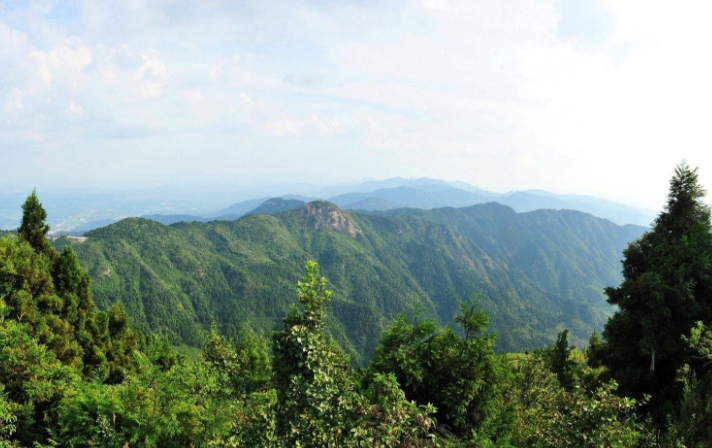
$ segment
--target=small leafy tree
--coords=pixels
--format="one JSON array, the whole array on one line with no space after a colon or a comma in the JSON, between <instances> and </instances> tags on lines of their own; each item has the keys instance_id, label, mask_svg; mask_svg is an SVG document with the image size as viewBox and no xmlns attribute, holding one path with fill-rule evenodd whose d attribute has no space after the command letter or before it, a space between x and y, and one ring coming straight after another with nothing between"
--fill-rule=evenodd
<instances>
[{"instance_id":1,"label":"small leafy tree","mask_svg":"<svg viewBox=\"0 0 712 448\"><path fill-rule=\"evenodd\" d=\"M325 322L324 306L331 298L332 293L326 287L326 279L319 276L318 265L312 261L306 263L306 272L302 281L298 282L298 298L305 311L301 314L295 307L290 314L284 318L283 330L273 333L273 362L275 387L278 395L277 416L277 432L287 446L320 447L341 447L349 434L350 424L358 419L355 413L357 401L354 391L354 384L348 376L348 357L342 354L336 346L327 342L324 334Z\"/></svg>"},{"instance_id":2,"label":"small leafy tree","mask_svg":"<svg viewBox=\"0 0 712 448\"><path fill-rule=\"evenodd\" d=\"M433 434L435 422L428 416L436 411L432 405L421 409L413 402L409 402L393 374L384 374L376 373L371 380L367 389L364 393L364 397L369 406L365 407L358 425L351 432L352 439L348 445L356 447L416 447L437 446L437 440Z\"/></svg>"},{"instance_id":3,"label":"small leafy tree","mask_svg":"<svg viewBox=\"0 0 712 448\"><path fill-rule=\"evenodd\" d=\"M43 345L30 333L28 325L19 323L13 320L0 321L0 384L4 390L0 403L4 400L6 409L13 411L6 423L6 436L12 436L12 440L27 446L44 441L47 426L51 423L51 416L56 405L64 394L71 393L78 385L78 377L72 368L61 364L47 347Z\"/></svg>"},{"instance_id":4,"label":"small leafy tree","mask_svg":"<svg viewBox=\"0 0 712 448\"><path fill-rule=\"evenodd\" d=\"M513 363L514 376L509 384L508 398L515 404L517 419L514 426L512 442L515 447L558 448L564 447L587 448L607 447L612 448L653 447L653 440L644 423L639 420L636 413L638 406L634 400L619 397L616 393L616 383L605 384L591 391L577 384L572 385L571 391L566 391L562 386L556 374L547 367L548 361L539 353L519 356Z\"/></svg>"},{"instance_id":5,"label":"small leafy tree","mask_svg":"<svg viewBox=\"0 0 712 448\"><path fill-rule=\"evenodd\" d=\"M435 410L431 407L420 408L406 398L393 374L375 374L364 390L348 369L349 359L333 344L328 343L325 337L325 306L332 294L326 287L326 280L319 276L317 263L311 261L306 264L306 272L303 280L298 283L298 298L304 309L302 314L295 308L284 320L284 328L273 335L273 358L274 380L277 402L274 410L276 439L270 438L270 446L299 447L398 447L402 448L434 446L436 442L432 433L435 423L428 415ZM261 427L266 428L266 434L272 434L267 417L252 419Z\"/></svg>"},{"instance_id":6,"label":"small leafy tree","mask_svg":"<svg viewBox=\"0 0 712 448\"><path fill-rule=\"evenodd\" d=\"M219 334L216 328L212 328L210 337L203 350L201 357L202 361L218 372L225 382L225 386L233 396L240 397L253 392L263 390L267 387L271 378L271 367L265 345L251 330L246 328L242 331L238 347L233 346L227 339Z\"/></svg>"},{"instance_id":7,"label":"small leafy tree","mask_svg":"<svg viewBox=\"0 0 712 448\"><path fill-rule=\"evenodd\" d=\"M169 448L215 446L224 439L228 433L237 405L225 399L216 377L199 362L179 362L166 371L162 365L154 363L144 354L136 352L136 369L128 373L121 383L113 385L104 384L99 381L86 382L77 393L67 394L61 402L58 413L59 421L52 428L50 440L59 446L123 448L127 446Z\"/></svg>"},{"instance_id":8,"label":"small leafy tree","mask_svg":"<svg viewBox=\"0 0 712 448\"><path fill-rule=\"evenodd\" d=\"M696 372L687 365L682 367L678 372L678 382L683 386L683 396L678 414L670 419L667 432L663 438L663 446L678 447L682 446L686 447L697 448L712 446L712 330L701 322L697 323L691 330L689 337L683 337L693 352L692 357L702 366L702 370Z\"/></svg>"},{"instance_id":9,"label":"small leafy tree","mask_svg":"<svg viewBox=\"0 0 712 448\"><path fill-rule=\"evenodd\" d=\"M460 303L460 313L454 318L463 331L461 337L450 326L440 330L432 320L420 320L417 313L410 323L403 315L399 315L384 334L370 367L374 373L393 374L402 387L407 398L422 404L431 404L436 408L438 421L457 435L487 439L503 438L511 419L507 410L497 406L501 396L501 382L503 370L493 349L496 335L484 333L490 319L475 300L471 303Z\"/></svg>"}]
</instances>

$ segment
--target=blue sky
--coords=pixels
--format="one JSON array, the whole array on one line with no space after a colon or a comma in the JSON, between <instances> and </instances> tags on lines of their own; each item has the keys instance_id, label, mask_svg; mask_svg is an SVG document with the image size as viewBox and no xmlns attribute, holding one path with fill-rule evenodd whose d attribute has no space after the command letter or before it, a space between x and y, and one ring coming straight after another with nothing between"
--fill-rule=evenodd
<instances>
[{"instance_id":1,"label":"blue sky","mask_svg":"<svg viewBox=\"0 0 712 448\"><path fill-rule=\"evenodd\" d=\"M712 7L703 1L655 2L639 0L469 0L223 1L181 2L172 0L80 1L0 1L0 174L0 185L22 188L180 184L263 184L289 182L340 182L370 177L425 176L464 181L495 191L536 188L568 193L583 193L655 207L663 200L673 166L684 158L702 167L703 181L712 186L712 142L708 123L712 73L707 48L712 33L705 23Z\"/></svg>"}]
</instances>

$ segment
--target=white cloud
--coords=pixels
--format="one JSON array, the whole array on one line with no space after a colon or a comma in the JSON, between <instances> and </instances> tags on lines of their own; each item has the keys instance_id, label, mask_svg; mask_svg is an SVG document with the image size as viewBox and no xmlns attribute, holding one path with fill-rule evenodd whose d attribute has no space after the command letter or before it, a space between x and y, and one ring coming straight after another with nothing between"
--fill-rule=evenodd
<instances>
[{"instance_id":1,"label":"white cloud","mask_svg":"<svg viewBox=\"0 0 712 448\"><path fill-rule=\"evenodd\" d=\"M422 4L427 10L438 11L450 11L450 0L422 0Z\"/></svg>"},{"instance_id":2,"label":"white cloud","mask_svg":"<svg viewBox=\"0 0 712 448\"><path fill-rule=\"evenodd\" d=\"M78 85L83 71L92 61L91 52L87 47L82 44L81 40L75 37L70 37L65 39L64 44L53 48L47 51L34 50L28 55L29 59L37 61L37 66L41 77L45 83L51 84L56 74L69 79L72 85Z\"/></svg>"},{"instance_id":3,"label":"white cloud","mask_svg":"<svg viewBox=\"0 0 712 448\"><path fill-rule=\"evenodd\" d=\"M628 198L654 206L663 199L672 165L685 157L703 167L703 181L712 187L712 140L706 123L712 95L712 63L705 57L712 30L706 23L712 4L690 0L672 3L637 0L603 0L595 4L607 33L587 37L586 16L562 17L561 0L397 0L386 2L310 2L306 1L238 2L218 1L177 6L169 2L78 2L77 15L64 21L52 3L17 8L0 21L0 154L20 147L42 152L49 142L56 142L46 159L67 151L81 152L89 164L97 151L111 154L126 137L142 141L144 146L126 149L141 155L149 173L152 163L168 177L182 169L214 172L211 178L266 174L276 159L287 158L280 178L330 173L337 179L396 175L429 176L466 180L494 190L537 188ZM150 155L167 146L184 152L173 167ZM116 163L116 178L143 177L140 172L120 172ZM0 172L0 176L27 179L32 173ZM222 162L227 156L239 159L233 166ZM568 0L570 8L582 8L582 2ZM561 33L562 24L574 28L574 33ZM107 170L83 170L78 176ZM373 165L374 156L387 162Z\"/></svg>"},{"instance_id":4,"label":"white cloud","mask_svg":"<svg viewBox=\"0 0 712 448\"><path fill-rule=\"evenodd\" d=\"M290 118L283 119L273 123L265 124L264 129L270 134L282 137L285 136L301 136L307 133L321 135L330 134L338 132L342 129L342 123L336 118L323 119L313 113L303 120L294 120Z\"/></svg>"},{"instance_id":5,"label":"white cloud","mask_svg":"<svg viewBox=\"0 0 712 448\"><path fill-rule=\"evenodd\" d=\"M240 100L242 105L249 110L256 108L262 108L266 106L263 100L258 100L256 101L242 91L239 95Z\"/></svg>"},{"instance_id":6,"label":"white cloud","mask_svg":"<svg viewBox=\"0 0 712 448\"><path fill-rule=\"evenodd\" d=\"M139 85L138 89L142 96L147 99L153 99L158 98L162 96L164 92L164 84L157 82L144 82Z\"/></svg>"},{"instance_id":7,"label":"white cloud","mask_svg":"<svg viewBox=\"0 0 712 448\"><path fill-rule=\"evenodd\" d=\"M201 91L197 91L190 92L189 97L192 101L199 102L204 101L205 97Z\"/></svg>"},{"instance_id":8,"label":"white cloud","mask_svg":"<svg viewBox=\"0 0 712 448\"><path fill-rule=\"evenodd\" d=\"M159 59L155 50L151 49L141 55L143 63L138 69L135 74L135 79L140 80L152 77L161 77L166 75L166 65Z\"/></svg>"},{"instance_id":9,"label":"white cloud","mask_svg":"<svg viewBox=\"0 0 712 448\"><path fill-rule=\"evenodd\" d=\"M13 89L12 93L7 97L10 97L6 100L5 107L6 111L16 110L21 111L24 107L22 100L22 92L18 89Z\"/></svg>"},{"instance_id":10,"label":"white cloud","mask_svg":"<svg viewBox=\"0 0 712 448\"><path fill-rule=\"evenodd\" d=\"M74 116L79 117L83 116L84 114L84 110L82 106L73 101L70 101L69 106L69 113Z\"/></svg>"}]
</instances>

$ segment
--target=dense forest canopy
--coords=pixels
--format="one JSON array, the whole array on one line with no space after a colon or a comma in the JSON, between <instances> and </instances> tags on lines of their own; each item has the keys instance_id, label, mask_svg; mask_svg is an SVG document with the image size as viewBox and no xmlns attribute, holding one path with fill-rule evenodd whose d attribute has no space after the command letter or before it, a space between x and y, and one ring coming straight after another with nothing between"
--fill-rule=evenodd
<instances>
[{"instance_id":1,"label":"dense forest canopy","mask_svg":"<svg viewBox=\"0 0 712 448\"><path fill-rule=\"evenodd\" d=\"M88 233L85 243L59 238L56 247L72 246L92 278L94 297L101 309L121 301L137 326L167 335L172 344L201 347L205 332L214 321L224 335L234 338L248 321L256 332L274 331L293 302L293 284L299 279L306 260L318 260L334 291L328 331L357 364L363 365L373 353L381 333L397 314L413 308L415 296L439 324L452 323L460 302L477 292L492 321L491 328L500 334L495 344L499 351L524 351L551 343L563 326L571 329L571 341L583 346L594 328L600 330L613 309L604 301L603 288L620 284L620 256L627 243L641 236L644 228L618 225L580 212L544 210L521 214L495 203L456 209L416 210L410 209L374 214L344 211L329 202L315 202L273 216L260 214L229 222L183 223L166 226L144 219L129 219Z\"/></svg>"},{"instance_id":2,"label":"dense forest canopy","mask_svg":"<svg viewBox=\"0 0 712 448\"><path fill-rule=\"evenodd\" d=\"M303 277L293 290L293 306L270 337L254 332L247 323L236 336L224 337L217 325L205 334L202 350L195 358L175 353L167 338L136 329L120 303L100 312L94 304L90 278L72 247L65 244L60 253L47 241L46 214L35 193L26 199L21 229L0 239L0 447L294 447L703 447L712 445L712 332L710 326L710 215L695 171L682 164L671 181L669 204L650 231L625 251L623 284L607 290L609 301L619 308L601 336L593 332L585 349L571 346L566 328L558 333L553 344L528 353L497 354L494 349L498 335L488 331L493 321L476 295L457 303L453 325L441 326L426 300L418 301L411 312L396 314L378 340L373 361L357 370L329 332L334 296L316 261L306 261ZM365 231L367 220L325 222L353 236ZM328 205L316 204L302 213L309 224L322 226L317 210Z\"/></svg>"}]
</instances>

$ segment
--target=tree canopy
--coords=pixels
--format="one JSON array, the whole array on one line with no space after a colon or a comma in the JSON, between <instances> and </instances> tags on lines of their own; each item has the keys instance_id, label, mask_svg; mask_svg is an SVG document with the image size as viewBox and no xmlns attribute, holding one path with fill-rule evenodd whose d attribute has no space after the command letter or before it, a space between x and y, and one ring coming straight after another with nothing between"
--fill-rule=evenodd
<instances>
[{"instance_id":1,"label":"tree canopy","mask_svg":"<svg viewBox=\"0 0 712 448\"><path fill-rule=\"evenodd\" d=\"M670 191L665 209L657 218L652 230L630 245L624 252L623 268L624 280L619 287L606 289L609 303L620 308L605 326L604 337L607 348L605 362L609 367L612 375L620 384L622 392L641 398L646 394L653 394L653 406L659 409L661 418L672 411L682 392L681 384L676 380L679 369L687 364L699 375L708 369L692 355L683 337L689 334L696 321L710 322L712 318L712 233L710 226L710 207L702 201L706 192L699 183L697 170L683 163L677 167L670 183Z\"/></svg>"},{"instance_id":2,"label":"tree canopy","mask_svg":"<svg viewBox=\"0 0 712 448\"><path fill-rule=\"evenodd\" d=\"M47 213L38 198L35 190L30 194L22 206L23 214L21 224L18 230L18 234L21 240L25 241L38 252L45 252L50 256L53 251L46 237L51 228L47 222Z\"/></svg>"},{"instance_id":3,"label":"tree canopy","mask_svg":"<svg viewBox=\"0 0 712 448\"><path fill-rule=\"evenodd\" d=\"M602 340L594 331L585 350L571 345L567 329L561 329L554 344L532 352L497 355L494 350L497 335L489 330L491 319L476 299L460 303L453 315L455 325L442 327L426 309L416 306L413 316L397 315L379 338L374 357L366 368L354 369L349 357L328 333L334 296L316 261L306 261L303 279L296 284L296 302L276 332L255 332L247 321L237 337L227 337L213 324L200 353L178 354L166 336L140 333L120 304L99 311L92 300L91 281L71 246L59 253L36 237L47 229L35 193L28 200L26 229L0 239L0 448L23 447L198 447L331 448L342 447L435 448L601 448L702 448L712 443L712 333L709 322L707 262L711 213L703 202L696 171L682 165L673 179L668 207L657 220L655 228L626 250L623 285L606 291L619 310L606 327Z\"/></svg>"}]
</instances>

